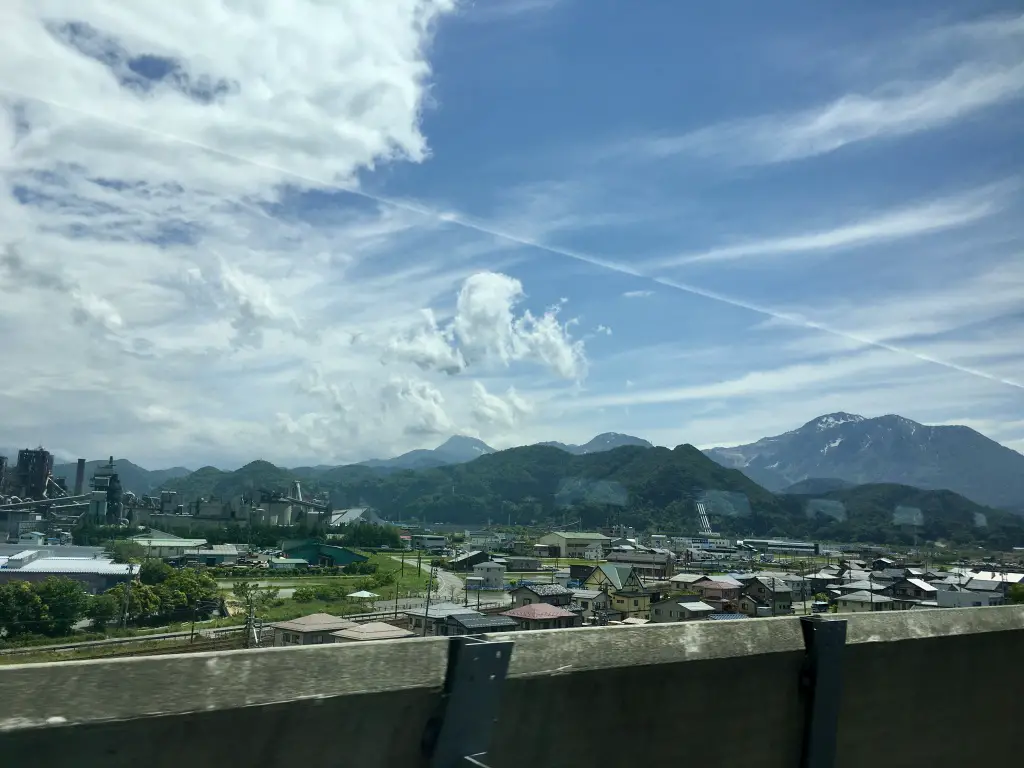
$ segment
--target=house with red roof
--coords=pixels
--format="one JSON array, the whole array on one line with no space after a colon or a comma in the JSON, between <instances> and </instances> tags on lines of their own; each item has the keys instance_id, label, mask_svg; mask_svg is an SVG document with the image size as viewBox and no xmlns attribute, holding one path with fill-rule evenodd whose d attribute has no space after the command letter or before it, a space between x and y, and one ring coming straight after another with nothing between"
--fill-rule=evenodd
<instances>
[{"instance_id":1,"label":"house with red roof","mask_svg":"<svg viewBox=\"0 0 1024 768\"><path fill-rule=\"evenodd\" d=\"M581 626L582 622L581 615L561 607L542 602L524 605L504 612L501 615L515 619L522 630L550 629L568 628Z\"/></svg>"}]
</instances>

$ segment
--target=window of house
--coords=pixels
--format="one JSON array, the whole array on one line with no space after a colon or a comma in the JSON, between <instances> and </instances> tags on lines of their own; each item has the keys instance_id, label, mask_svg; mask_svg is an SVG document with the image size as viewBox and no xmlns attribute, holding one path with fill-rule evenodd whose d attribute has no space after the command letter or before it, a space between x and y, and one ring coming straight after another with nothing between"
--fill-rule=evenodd
<instances>
[{"instance_id":1,"label":"window of house","mask_svg":"<svg viewBox=\"0 0 1024 768\"><path fill-rule=\"evenodd\" d=\"M638 599L634 599L633 602L634 607L636 607L639 605L639 601Z\"/></svg>"},{"instance_id":2,"label":"window of house","mask_svg":"<svg viewBox=\"0 0 1024 768\"><path fill-rule=\"evenodd\" d=\"M588 609L589 605L588 601L581 601L581 605L584 610Z\"/></svg>"}]
</instances>

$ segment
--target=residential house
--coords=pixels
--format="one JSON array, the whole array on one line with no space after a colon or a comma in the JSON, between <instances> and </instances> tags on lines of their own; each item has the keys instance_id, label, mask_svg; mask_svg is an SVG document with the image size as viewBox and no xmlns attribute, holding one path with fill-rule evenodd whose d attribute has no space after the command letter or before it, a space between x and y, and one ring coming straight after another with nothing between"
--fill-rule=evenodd
<instances>
[{"instance_id":1,"label":"residential house","mask_svg":"<svg viewBox=\"0 0 1024 768\"><path fill-rule=\"evenodd\" d=\"M974 592L962 587L955 586L950 590L941 589L936 592L935 599L937 607L948 608L983 607L998 603L1001 599L1000 595L987 594L979 592ZM993 604L992 599L998 601Z\"/></svg>"},{"instance_id":2,"label":"residential house","mask_svg":"<svg viewBox=\"0 0 1024 768\"><path fill-rule=\"evenodd\" d=\"M695 595L677 595L652 603L650 611L650 621L656 623L686 621L705 618L716 610L713 606L703 602Z\"/></svg>"},{"instance_id":3,"label":"residential house","mask_svg":"<svg viewBox=\"0 0 1024 768\"><path fill-rule=\"evenodd\" d=\"M867 612L890 611L895 609L894 600L887 596L866 591L861 591L839 596L835 602L838 612Z\"/></svg>"},{"instance_id":4,"label":"residential house","mask_svg":"<svg viewBox=\"0 0 1024 768\"><path fill-rule=\"evenodd\" d=\"M324 613L317 613L287 621L273 623L269 625L274 631L274 647L321 644L336 642L331 634L340 630L350 629L357 626L355 622L336 616Z\"/></svg>"},{"instance_id":5,"label":"residential house","mask_svg":"<svg viewBox=\"0 0 1024 768\"><path fill-rule=\"evenodd\" d=\"M871 561L871 569L874 571L882 571L888 569L896 569L896 562L892 559L884 557L878 557Z\"/></svg>"},{"instance_id":6,"label":"residential house","mask_svg":"<svg viewBox=\"0 0 1024 768\"><path fill-rule=\"evenodd\" d=\"M539 539L539 544L558 550L556 557L567 558L584 558L587 551L594 543L603 547L610 538L599 533L589 532L553 532Z\"/></svg>"},{"instance_id":7,"label":"residential house","mask_svg":"<svg viewBox=\"0 0 1024 768\"><path fill-rule=\"evenodd\" d=\"M705 577L692 583L690 588L699 595L702 601L715 607L716 611L728 613L735 612L743 586L730 582L722 581Z\"/></svg>"},{"instance_id":8,"label":"residential house","mask_svg":"<svg viewBox=\"0 0 1024 768\"><path fill-rule=\"evenodd\" d=\"M583 550L582 557L586 560L601 560L604 556L604 548L600 542L592 542Z\"/></svg>"},{"instance_id":9,"label":"residential house","mask_svg":"<svg viewBox=\"0 0 1024 768\"><path fill-rule=\"evenodd\" d=\"M890 586L882 583L878 583L871 579L866 580L862 580L840 583L836 585L836 591L840 594L848 594L856 592L865 591L889 594Z\"/></svg>"},{"instance_id":10,"label":"residential house","mask_svg":"<svg viewBox=\"0 0 1024 768\"><path fill-rule=\"evenodd\" d=\"M573 601L573 591L561 585L555 584L532 584L520 586L510 592L513 602L513 607L517 608L526 605L535 604L541 602L562 607L568 608Z\"/></svg>"},{"instance_id":11,"label":"residential house","mask_svg":"<svg viewBox=\"0 0 1024 768\"><path fill-rule=\"evenodd\" d=\"M576 589L572 591L573 602L579 605L581 614L587 621L598 616L598 614L604 614L608 612L610 608L610 595L605 591L589 589Z\"/></svg>"},{"instance_id":12,"label":"residential house","mask_svg":"<svg viewBox=\"0 0 1024 768\"><path fill-rule=\"evenodd\" d=\"M633 618L640 618L649 619L652 594L649 590L619 590L611 593L611 609L622 614L624 619Z\"/></svg>"},{"instance_id":13,"label":"residential house","mask_svg":"<svg viewBox=\"0 0 1024 768\"><path fill-rule=\"evenodd\" d=\"M526 630L549 629L555 629L577 627L582 624L582 617L578 614L561 607L543 603L534 603L505 611L500 615L512 618L518 623L520 629Z\"/></svg>"},{"instance_id":14,"label":"residential house","mask_svg":"<svg viewBox=\"0 0 1024 768\"><path fill-rule=\"evenodd\" d=\"M330 633L337 643L409 638L417 636L412 631L382 622L368 622L355 625L351 627Z\"/></svg>"},{"instance_id":15,"label":"residential house","mask_svg":"<svg viewBox=\"0 0 1024 768\"><path fill-rule=\"evenodd\" d=\"M671 577L669 581L672 588L678 590L690 590L693 584L697 581L706 578L703 574L695 573L678 573Z\"/></svg>"},{"instance_id":16,"label":"residential house","mask_svg":"<svg viewBox=\"0 0 1024 768\"><path fill-rule=\"evenodd\" d=\"M473 635L488 633L514 631L519 628L519 623L516 619L502 615L472 614L452 614L447 617L445 631L448 636Z\"/></svg>"},{"instance_id":17,"label":"residential house","mask_svg":"<svg viewBox=\"0 0 1024 768\"><path fill-rule=\"evenodd\" d=\"M442 535L418 534L411 535L411 547L415 550L423 550L431 552L440 552L444 550L448 547L448 542L446 537Z\"/></svg>"},{"instance_id":18,"label":"residential house","mask_svg":"<svg viewBox=\"0 0 1024 768\"><path fill-rule=\"evenodd\" d=\"M473 566L473 572L474 576L481 579L481 585L483 589L499 590L503 589L505 585L504 576L506 570L505 566L499 563L487 561L489 562L480 562Z\"/></svg>"},{"instance_id":19,"label":"residential house","mask_svg":"<svg viewBox=\"0 0 1024 768\"><path fill-rule=\"evenodd\" d=\"M636 545L621 545L612 548L607 555L607 561L615 563L626 564L635 568L641 575L651 578L667 578L672 576L674 571L675 556L669 549L654 549Z\"/></svg>"},{"instance_id":20,"label":"residential house","mask_svg":"<svg viewBox=\"0 0 1024 768\"><path fill-rule=\"evenodd\" d=\"M456 571L472 571L477 564L485 562L489 559L486 552L478 550L472 550L466 552L451 559L449 563L451 570Z\"/></svg>"},{"instance_id":21,"label":"residential house","mask_svg":"<svg viewBox=\"0 0 1024 768\"><path fill-rule=\"evenodd\" d=\"M450 615L463 614L482 615L481 613L467 606L448 602L432 603L428 608L411 609L404 612L410 623L410 629L417 635L444 635L446 631L447 619Z\"/></svg>"},{"instance_id":22,"label":"residential house","mask_svg":"<svg viewBox=\"0 0 1024 768\"><path fill-rule=\"evenodd\" d=\"M627 565L604 563L595 567L583 581L583 587L590 589L603 589L610 592L625 590L630 591L637 591L645 589L643 583L635 569Z\"/></svg>"},{"instance_id":23,"label":"residential house","mask_svg":"<svg viewBox=\"0 0 1024 768\"><path fill-rule=\"evenodd\" d=\"M567 588L572 580L571 575L571 570L568 568L563 568L554 572L553 577L554 583L558 584Z\"/></svg>"},{"instance_id":24,"label":"residential house","mask_svg":"<svg viewBox=\"0 0 1024 768\"><path fill-rule=\"evenodd\" d=\"M988 605L1001 605L1004 603L1008 589L1008 585L1006 582L971 578L964 586L970 591L988 596L989 601Z\"/></svg>"},{"instance_id":25,"label":"residential house","mask_svg":"<svg viewBox=\"0 0 1024 768\"><path fill-rule=\"evenodd\" d=\"M897 609L908 609L923 601L935 601L937 592L936 587L918 578L903 578L892 583L887 590L888 594L893 598Z\"/></svg>"},{"instance_id":26,"label":"residential house","mask_svg":"<svg viewBox=\"0 0 1024 768\"><path fill-rule=\"evenodd\" d=\"M542 561L538 558L526 556L506 556L506 566L508 571L523 572L537 572L541 570Z\"/></svg>"}]
</instances>

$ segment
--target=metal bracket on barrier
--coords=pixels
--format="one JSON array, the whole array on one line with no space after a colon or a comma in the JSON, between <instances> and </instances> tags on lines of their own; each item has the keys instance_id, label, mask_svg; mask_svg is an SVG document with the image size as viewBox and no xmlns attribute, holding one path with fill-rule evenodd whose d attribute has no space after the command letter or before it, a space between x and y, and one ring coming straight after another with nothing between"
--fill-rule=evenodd
<instances>
[{"instance_id":1,"label":"metal bracket on barrier","mask_svg":"<svg viewBox=\"0 0 1024 768\"><path fill-rule=\"evenodd\" d=\"M464 768L471 766L486 768L484 761L500 706L502 688L507 672L514 642L508 641L486 641L468 635L450 638L447 669L439 711L428 725L423 742L424 753L429 757L431 768Z\"/></svg>"},{"instance_id":2,"label":"metal bracket on barrier","mask_svg":"<svg viewBox=\"0 0 1024 768\"><path fill-rule=\"evenodd\" d=\"M842 657L846 639L847 621L813 617L801 617L801 625L806 651L805 659L801 677L801 687L806 699L806 717L801 764L801 768L832 768L835 762L842 679Z\"/></svg>"}]
</instances>

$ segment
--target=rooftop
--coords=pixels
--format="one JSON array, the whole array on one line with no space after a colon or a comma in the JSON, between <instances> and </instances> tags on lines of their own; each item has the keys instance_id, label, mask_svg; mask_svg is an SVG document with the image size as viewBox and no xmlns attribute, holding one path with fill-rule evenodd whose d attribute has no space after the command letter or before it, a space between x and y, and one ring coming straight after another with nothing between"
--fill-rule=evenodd
<instances>
[{"instance_id":1,"label":"rooftop","mask_svg":"<svg viewBox=\"0 0 1024 768\"><path fill-rule=\"evenodd\" d=\"M894 601L891 598L866 591L860 591L841 596L837 599L840 601L867 603L890 603Z\"/></svg>"},{"instance_id":2,"label":"rooftop","mask_svg":"<svg viewBox=\"0 0 1024 768\"><path fill-rule=\"evenodd\" d=\"M568 540L606 541L611 539L610 538L602 534L594 532L554 532L549 535L561 537Z\"/></svg>"},{"instance_id":3,"label":"rooftop","mask_svg":"<svg viewBox=\"0 0 1024 768\"><path fill-rule=\"evenodd\" d=\"M449 617L451 621L456 623L467 629L482 631L510 629L514 628L518 626L516 621L512 618L502 615L468 614L454 614Z\"/></svg>"},{"instance_id":4,"label":"rooftop","mask_svg":"<svg viewBox=\"0 0 1024 768\"><path fill-rule=\"evenodd\" d=\"M461 604L446 602L430 604L429 609L422 608L416 609L410 609L404 612L406 615L418 617L441 618L445 618L450 615L457 614L480 614L475 610Z\"/></svg>"},{"instance_id":5,"label":"rooftop","mask_svg":"<svg viewBox=\"0 0 1024 768\"><path fill-rule=\"evenodd\" d=\"M317 632L342 630L357 626L355 622L336 616L324 613L316 613L292 620L274 623L269 625L277 629L300 632Z\"/></svg>"},{"instance_id":6,"label":"rooftop","mask_svg":"<svg viewBox=\"0 0 1024 768\"><path fill-rule=\"evenodd\" d=\"M563 608L545 603L537 603L526 605L503 612L501 615L519 619L532 620L541 620L563 618L574 618L576 614Z\"/></svg>"},{"instance_id":7,"label":"rooftop","mask_svg":"<svg viewBox=\"0 0 1024 768\"><path fill-rule=\"evenodd\" d=\"M553 596L569 594L573 594L573 590L567 588L557 584L532 584L519 587L518 589L526 589L539 596Z\"/></svg>"},{"instance_id":8,"label":"rooftop","mask_svg":"<svg viewBox=\"0 0 1024 768\"><path fill-rule=\"evenodd\" d=\"M346 640L357 641L396 639L414 637L416 633L382 622L369 622L361 624L357 624L331 633L331 636Z\"/></svg>"}]
</instances>

